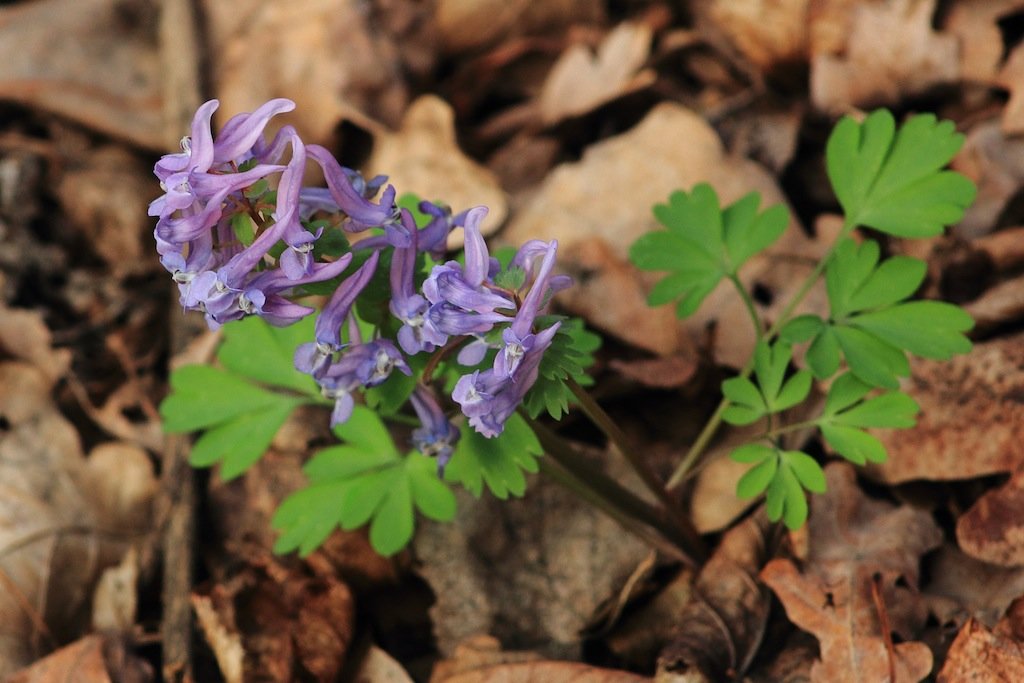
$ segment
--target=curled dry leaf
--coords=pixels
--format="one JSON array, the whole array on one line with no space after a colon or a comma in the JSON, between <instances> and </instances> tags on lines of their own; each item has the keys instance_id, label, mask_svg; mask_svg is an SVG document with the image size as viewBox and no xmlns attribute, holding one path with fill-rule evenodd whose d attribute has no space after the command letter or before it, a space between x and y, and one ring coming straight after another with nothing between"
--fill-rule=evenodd
<instances>
[{"instance_id":1,"label":"curled dry leaf","mask_svg":"<svg viewBox=\"0 0 1024 683\"><path fill-rule=\"evenodd\" d=\"M772 176L754 162L727 155L716 132L694 112L675 104L660 104L629 132L591 145L579 162L558 165L515 217L501 239L514 244L533 238L560 240L560 264L578 280L576 286L559 295L561 304L597 327L643 349L666 355L678 352L692 355L716 322L722 333L714 339L714 361L741 367L755 343L747 312L738 296L724 286L712 294L697 315L681 323L676 320L671 305L653 309L646 306L645 291L658 277L640 277L628 262L628 248L639 237L657 226L650 207L665 202L672 192L707 180L718 191L723 203L730 203L754 189L762 194L762 205L785 202ZM766 257L750 262L741 273L749 285L756 281L768 288L777 306L787 300L811 266L809 262L823 251L817 241L806 238L794 224Z\"/></svg>"},{"instance_id":2,"label":"curled dry leaf","mask_svg":"<svg viewBox=\"0 0 1024 683\"><path fill-rule=\"evenodd\" d=\"M772 527L763 514L757 514L726 533L716 551L701 570L693 587L693 596L679 615L677 631L659 656L659 671L677 674L699 673L709 680L725 680L744 674L761 644L771 604L769 593L757 578L759 570L775 550L776 540L772 538Z\"/></svg>"},{"instance_id":3,"label":"curled dry leaf","mask_svg":"<svg viewBox=\"0 0 1024 683\"><path fill-rule=\"evenodd\" d=\"M240 634L228 626L214 607L212 601L208 596L192 594L191 603L204 638L214 655L221 674L227 683L242 683L245 653Z\"/></svg>"},{"instance_id":4,"label":"curled dry leaf","mask_svg":"<svg viewBox=\"0 0 1024 683\"><path fill-rule=\"evenodd\" d=\"M941 683L950 683L1024 680L1024 619L1022 614L1024 605L1019 599L1009 608L1005 617L991 630L975 619L969 619L962 628L947 654L945 662L936 679Z\"/></svg>"},{"instance_id":5,"label":"curled dry leaf","mask_svg":"<svg viewBox=\"0 0 1024 683\"><path fill-rule=\"evenodd\" d=\"M442 200L458 211L480 205L488 206L489 212L483 224L483 234L490 234L504 221L507 214L507 199L492 172L467 157L459 147L455 137L454 115L450 106L438 97L426 95L413 102L404 116L401 128L396 133L380 132L376 135L372 156L365 166L370 174L387 173L390 182L403 193L410 192L426 200ZM448 245L453 248L461 244L461 231L456 231L459 241Z\"/></svg>"},{"instance_id":6,"label":"curled dry leaf","mask_svg":"<svg viewBox=\"0 0 1024 683\"><path fill-rule=\"evenodd\" d=\"M38 370L24 363L0 362L0 413L6 426L0 433L0 564L5 589L0 595L0 623L5 624L0 640L0 676L34 659L34 640L41 624L53 634L70 639L87 627L92 587L104 568L120 561L125 549L124 537L136 537L145 532L152 491L152 471L149 467L149 484L122 499L120 491L112 498L112 489L119 484L108 476L101 486L96 477L102 478L103 468L83 458L78 436L71 424L60 415L49 396L49 380Z\"/></svg>"},{"instance_id":7,"label":"curled dry leaf","mask_svg":"<svg viewBox=\"0 0 1024 683\"><path fill-rule=\"evenodd\" d=\"M647 387L665 389L678 388L684 386L692 379L698 368L698 361L695 357L679 355L631 360L612 359L608 365L621 375Z\"/></svg>"},{"instance_id":8,"label":"curled dry leaf","mask_svg":"<svg viewBox=\"0 0 1024 683\"><path fill-rule=\"evenodd\" d=\"M1018 471L1004 484L983 494L966 513L957 520L956 533L958 544L970 556L992 564L1007 567L1024 566L1024 472Z\"/></svg>"},{"instance_id":9,"label":"curled dry leaf","mask_svg":"<svg viewBox=\"0 0 1024 683\"><path fill-rule=\"evenodd\" d=\"M1020 398L1024 389L1024 335L1016 334L976 344L970 353L956 356L948 361L913 360L911 364L911 392L921 408L915 429L878 431L876 435L886 447L889 457L886 463L869 467L870 475L890 484L918 479L939 480L956 480L1018 470L1024 463L1020 445L1024 439L1024 404Z\"/></svg>"},{"instance_id":10,"label":"curled dry leaf","mask_svg":"<svg viewBox=\"0 0 1024 683\"><path fill-rule=\"evenodd\" d=\"M95 129L150 148L162 148L171 142L166 138L156 20L156 6L143 0L44 0L0 8L0 63L5 64L0 80L0 96L62 115Z\"/></svg>"},{"instance_id":11,"label":"curled dry leaf","mask_svg":"<svg viewBox=\"0 0 1024 683\"><path fill-rule=\"evenodd\" d=\"M311 575L300 565L285 566L257 549L231 576L192 596L193 605L204 620L204 633L212 646L221 648L225 676L236 671L238 647L234 644L240 640L244 655L242 680L280 681L284 683L299 679L325 682L337 680L354 633L354 603L350 590L330 573Z\"/></svg>"},{"instance_id":12,"label":"curled dry leaf","mask_svg":"<svg viewBox=\"0 0 1024 683\"><path fill-rule=\"evenodd\" d=\"M656 77L652 70L640 70L649 55L652 36L652 29L644 24L623 22L608 34L594 54L584 45L576 44L569 47L551 69L541 89L538 104L542 121L546 124L553 124L566 118L586 113L609 101L651 85Z\"/></svg>"},{"instance_id":13,"label":"curled dry leaf","mask_svg":"<svg viewBox=\"0 0 1024 683\"><path fill-rule=\"evenodd\" d=\"M363 656L354 680L360 683L413 683L413 680L401 665L385 651L376 646L371 646Z\"/></svg>"},{"instance_id":14,"label":"curled dry leaf","mask_svg":"<svg viewBox=\"0 0 1024 683\"><path fill-rule=\"evenodd\" d=\"M604 4L598 0L547 0L541 3L530 0L437 0L435 18L443 50L450 52L461 52L479 49L519 36L545 32L559 35L574 24L587 23L598 24L604 20Z\"/></svg>"},{"instance_id":15,"label":"curled dry leaf","mask_svg":"<svg viewBox=\"0 0 1024 683\"><path fill-rule=\"evenodd\" d=\"M340 120L354 109L389 122L396 122L407 101L405 81L398 77L401 62L396 47L377 30L363 4L355 0L296 0L285 4L268 0L248 0L226 3L215 0L201 2L207 22L208 44L217 47L210 52L213 88L222 105L218 113L221 122L239 112L251 111L271 98L285 96L297 102L296 111L281 119L294 124L303 138L321 143L328 142Z\"/></svg>"},{"instance_id":16,"label":"curled dry leaf","mask_svg":"<svg viewBox=\"0 0 1024 683\"><path fill-rule=\"evenodd\" d=\"M887 680L892 671L897 682L922 680L932 668L932 652L921 642L912 642L926 617L917 589L920 556L941 543L942 532L928 514L905 505L900 507L867 498L857 487L853 468L841 462L826 466L828 493L813 498L809 527L809 555L803 573L789 559L772 560L760 575L780 599L790 620L819 639L822 660L812 667L812 681L830 682ZM894 645L886 627L899 634L903 642Z\"/></svg>"},{"instance_id":17,"label":"curled dry leaf","mask_svg":"<svg viewBox=\"0 0 1024 683\"><path fill-rule=\"evenodd\" d=\"M842 113L852 108L895 103L906 97L920 94L934 86L954 81L958 77L959 54L956 36L935 33L931 23L935 12L935 0L890 0L889 2L857 4L853 10L852 20L843 54L815 53L811 65L811 99L815 106L828 112Z\"/></svg>"}]
</instances>

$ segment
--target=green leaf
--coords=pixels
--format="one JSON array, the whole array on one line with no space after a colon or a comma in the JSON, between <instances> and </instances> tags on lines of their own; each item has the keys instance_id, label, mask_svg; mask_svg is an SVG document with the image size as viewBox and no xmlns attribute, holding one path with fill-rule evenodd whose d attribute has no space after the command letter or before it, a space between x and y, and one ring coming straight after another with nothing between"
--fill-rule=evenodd
<instances>
[{"instance_id":1,"label":"green leaf","mask_svg":"<svg viewBox=\"0 0 1024 683\"><path fill-rule=\"evenodd\" d=\"M896 347L922 357L942 360L946 360L957 354L968 353L973 345L962 333L973 327L973 319L963 309L951 304L935 301L915 301L874 312L857 315L850 323Z\"/></svg>"},{"instance_id":2,"label":"green leaf","mask_svg":"<svg viewBox=\"0 0 1024 683\"><path fill-rule=\"evenodd\" d=\"M741 377L733 377L722 382L722 394L734 404L746 407L758 412L758 417L767 413L767 407L761 394L756 385L747 378Z\"/></svg>"},{"instance_id":3,"label":"green leaf","mask_svg":"<svg viewBox=\"0 0 1024 683\"><path fill-rule=\"evenodd\" d=\"M189 455L189 463L195 467L208 467L221 462L220 477L227 482L243 473L257 461L268 448L274 436L300 401L295 400L274 405L267 408L238 416L207 431L195 442Z\"/></svg>"},{"instance_id":4,"label":"green leaf","mask_svg":"<svg viewBox=\"0 0 1024 683\"><path fill-rule=\"evenodd\" d=\"M766 458L746 472L737 483L736 496L743 499L752 498L764 492L776 474L780 460L774 456Z\"/></svg>"},{"instance_id":5,"label":"green leaf","mask_svg":"<svg viewBox=\"0 0 1024 683\"><path fill-rule=\"evenodd\" d=\"M803 370L798 372L788 379L776 398L773 404L773 411L778 412L788 409L800 403L806 399L810 392L812 381L812 376L809 371Z\"/></svg>"},{"instance_id":6,"label":"green leaf","mask_svg":"<svg viewBox=\"0 0 1024 683\"><path fill-rule=\"evenodd\" d=\"M230 220L230 224L233 232L241 244L246 247L252 244L255 238L255 226L250 216L247 213L241 212L233 214Z\"/></svg>"},{"instance_id":7,"label":"green leaf","mask_svg":"<svg viewBox=\"0 0 1024 683\"><path fill-rule=\"evenodd\" d=\"M724 277L734 275L749 258L776 241L788 225L788 214L783 206L773 206L758 214L759 195L751 193L724 209L720 208L718 197L710 185L703 183L694 187L690 194L678 190L670 196L668 203L654 206L654 215L667 230L648 233L635 242L630 249L630 257L635 266L642 270L668 271L668 275L655 285L648 298L648 303L653 306L676 301L677 317L684 318L693 313Z\"/></svg>"},{"instance_id":8,"label":"green leaf","mask_svg":"<svg viewBox=\"0 0 1024 683\"><path fill-rule=\"evenodd\" d=\"M896 390L899 386L898 377L905 377L910 375L910 367L905 355L902 351L888 344L876 337L857 328L845 326L835 326L833 331L850 369L858 378L870 384Z\"/></svg>"},{"instance_id":9,"label":"green leaf","mask_svg":"<svg viewBox=\"0 0 1024 683\"><path fill-rule=\"evenodd\" d=\"M899 237L922 237L940 234L945 226L959 221L977 193L974 185L962 175L943 169L952 159L963 143L963 136L955 132L952 122L938 122L931 113L911 117L897 132L893 116L887 110L878 110L869 115L861 124L847 116L837 124L827 144L826 157L828 175L849 222L870 227Z\"/></svg>"},{"instance_id":10,"label":"green leaf","mask_svg":"<svg viewBox=\"0 0 1024 683\"><path fill-rule=\"evenodd\" d=\"M746 444L735 449L730 454L730 458L739 463L756 463L775 455L775 449L758 443L751 444Z\"/></svg>"},{"instance_id":11,"label":"green leaf","mask_svg":"<svg viewBox=\"0 0 1024 683\"><path fill-rule=\"evenodd\" d=\"M919 412L919 405L909 396L899 392L890 392L867 400L832 417L832 423L855 427L870 428L905 428L914 426L915 422L914 416Z\"/></svg>"},{"instance_id":12,"label":"green leaf","mask_svg":"<svg viewBox=\"0 0 1024 683\"><path fill-rule=\"evenodd\" d=\"M222 365L230 371L265 384L291 389L303 393L319 397L319 389L311 377L295 369L294 362L295 350L299 345L314 340L315 316L310 316L288 327L273 327L255 315L244 319L228 323L223 326L224 343L220 346L217 356Z\"/></svg>"},{"instance_id":13,"label":"green leaf","mask_svg":"<svg viewBox=\"0 0 1024 683\"><path fill-rule=\"evenodd\" d=\"M415 523L414 506L431 519L450 520L455 516L455 498L448 486L438 478L435 461L417 452L401 456L379 416L363 406L356 407L349 421L334 430L347 443L319 451L303 469L311 485L287 497L273 518L273 526L282 532L275 546L275 552L288 552L297 548L303 556L318 547L334 528L354 529L368 523L370 540L375 550L382 555L390 555L402 549L411 539Z\"/></svg>"},{"instance_id":14,"label":"green leaf","mask_svg":"<svg viewBox=\"0 0 1024 683\"><path fill-rule=\"evenodd\" d=\"M161 404L160 409L165 431L173 433L188 432L219 424L245 414L275 406L281 403L281 396L265 390L234 374L205 365L188 365L175 370L170 377L171 393Z\"/></svg>"},{"instance_id":15,"label":"green leaf","mask_svg":"<svg viewBox=\"0 0 1024 683\"><path fill-rule=\"evenodd\" d=\"M780 473L784 502L782 518L786 527L792 530L798 529L806 522L808 515L808 507L805 493L792 469L788 467L780 467Z\"/></svg>"},{"instance_id":16,"label":"green leaf","mask_svg":"<svg viewBox=\"0 0 1024 683\"><path fill-rule=\"evenodd\" d=\"M871 390L872 386L860 380L853 373L844 373L833 382L826 397L823 414L830 417L863 399Z\"/></svg>"},{"instance_id":17,"label":"green leaf","mask_svg":"<svg viewBox=\"0 0 1024 683\"><path fill-rule=\"evenodd\" d=\"M820 426L823 437L833 450L854 464L863 465L867 462L881 463L887 459L887 453L881 442L873 436L859 429L840 425L825 424Z\"/></svg>"},{"instance_id":18,"label":"green leaf","mask_svg":"<svg viewBox=\"0 0 1024 683\"><path fill-rule=\"evenodd\" d=\"M505 500L509 495L520 496L525 492L526 482L523 472L537 472L539 468L536 459L543 451L534 433L521 416L513 414L506 423L504 431L499 436L489 439L481 435L466 423L461 426L461 437L445 470L445 481L460 483L476 497L482 495L484 483L494 496Z\"/></svg>"},{"instance_id":19,"label":"green leaf","mask_svg":"<svg viewBox=\"0 0 1024 683\"><path fill-rule=\"evenodd\" d=\"M825 323L819 316L811 314L806 314L797 317L789 321L779 332L779 338L785 342L792 344L808 341L823 330Z\"/></svg>"},{"instance_id":20,"label":"green leaf","mask_svg":"<svg viewBox=\"0 0 1024 683\"><path fill-rule=\"evenodd\" d=\"M819 463L809 455L800 451L782 451L782 462L793 471L803 488L816 493L824 493L826 489L826 481L823 469Z\"/></svg>"},{"instance_id":21,"label":"green leaf","mask_svg":"<svg viewBox=\"0 0 1024 683\"><path fill-rule=\"evenodd\" d=\"M571 390L566 386L566 380L571 379L581 386L588 386L594 382L585 372L594 362L594 352L601 346L601 337L585 328L582 320L578 318L566 319L547 315L540 323L545 327L561 318L562 324L542 358L538 370L537 380L525 396L523 406L532 419L547 411L556 421L567 411L570 404L576 402Z\"/></svg>"},{"instance_id":22,"label":"green leaf","mask_svg":"<svg viewBox=\"0 0 1024 683\"><path fill-rule=\"evenodd\" d=\"M827 379L838 371L842 358L841 349L838 339L832 327L828 326L821 330L820 334L813 340L807 351L805 358L815 377L820 380Z\"/></svg>"}]
</instances>

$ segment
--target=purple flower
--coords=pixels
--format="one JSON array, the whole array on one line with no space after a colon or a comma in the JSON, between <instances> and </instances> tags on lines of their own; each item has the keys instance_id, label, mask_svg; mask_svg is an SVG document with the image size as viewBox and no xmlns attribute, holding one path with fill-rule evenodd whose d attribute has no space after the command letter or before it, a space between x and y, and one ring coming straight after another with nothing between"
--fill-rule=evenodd
<instances>
[{"instance_id":1,"label":"purple flower","mask_svg":"<svg viewBox=\"0 0 1024 683\"><path fill-rule=\"evenodd\" d=\"M471 426L487 438L492 438L502 433L506 421L513 413L537 379L539 364L561 323L557 323L536 334L529 350L525 352L518 363L515 376L502 376L493 368L463 376L457 383L452 394L452 399L459 403Z\"/></svg>"},{"instance_id":2,"label":"purple flower","mask_svg":"<svg viewBox=\"0 0 1024 683\"><path fill-rule=\"evenodd\" d=\"M494 266L478 226L487 214L486 207L478 207L468 212L465 223L465 267L453 261L435 267L423 285L423 293L431 305L427 317L437 330L444 334L454 336L486 333L497 323L507 321L510 317L498 309L510 311L515 310L515 302L505 294L492 290L489 278Z\"/></svg>"},{"instance_id":3,"label":"purple flower","mask_svg":"<svg viewBox=\"0 0 1024 683\"><path fill-rule=\"evenodd\" d=\"M522 303L511 325L502 331L503 347L495 357L494 370L499 376L512 378L524 357L538 343L537 336L532 333L532 327L547 294L548 284L555 261L557 250L557 241L552 241L546 248L540 269L530 289Z\"/></svg>"},{"instance_id":4,"label":"purple flower","mask_svg":"<svg viewBox=\"0 0 1024 683\"><path fill-rule=\"evenodd\" d=\"M326 149L318 145L309 145L306 149L308 156L322 168L330 195L337 207L348 216L350 220L345 229L351 232L357 232L373 227L384 227L386 233L404 234L405 231L395 227L399 220L397 209L394 203L395 189L389 185L382 195L379 205L372 203L354 186L352 178L358 176L348 169L344 169ZM407 246L410 236L405 234L403 238L390 242L395 246Z\"/></svg>"},{"instance_id":5,"label":"purple flower","mask_svg":"<svg viewBox=\"0 0 1024 683\"><path fill-rule=\"evenodd\" d=\"M379 259L379 252L375 251L359 269L340 284L318 316L315 327L315 341L300 345L296 351L294 358L296 369L319 378L328 369L332 355L342 347L340 331L342 325L348 317L355 300L372 278Z\"/></svg>"},{"instance_id":6,"label":"purple flower","mask_svg":"<svg viewBox=\"0 0 1024 683\"><path fill-rule=\"evenodd\" d=\"M429 457L436 457L439 477L443 477L444 468L450 459L454 449L454 445L460 437L460 432L446 417L433 393L425 387L418 385L411 396L412 405L422 425L413 431L412 436L413 445L421 452Z\"/></svg>"},{"instance_id":7,"label":"purple flower","mask_svg":"<svg viewBox=\"0 0 1024 683\"><path fill-rule=\"evenodd\" d=\"M350 347L316 379L321 387L324 396L335 401L331 422L332 427L348 420L351 416L354 403L352 392L361 387L372 387L383 383L396 368L407 376L411 374L411 370L398 349L388 340L380 339L364 344L356 344Z\"/></svg>"},{"instance_id":8,"label":"purple flower","mask_svg":"<svg viewBox=\"0 0 1024 683\"><path fill-rule=\"evenodd\" d=\"M397 337L402 350L409 354L415 354L421 351L431 352L436 348L446 343L448 336L436 329L432 321L426 317L428 301L415 292L414 284L415 267L418 254L418 233L410 213L403 209L401 213L403 223L410 229L411 241L407 247L395 248L392 258L390 273L391 299L389 307L393 315L404 323L398 333Z\"/></svg>"}]
</instances>

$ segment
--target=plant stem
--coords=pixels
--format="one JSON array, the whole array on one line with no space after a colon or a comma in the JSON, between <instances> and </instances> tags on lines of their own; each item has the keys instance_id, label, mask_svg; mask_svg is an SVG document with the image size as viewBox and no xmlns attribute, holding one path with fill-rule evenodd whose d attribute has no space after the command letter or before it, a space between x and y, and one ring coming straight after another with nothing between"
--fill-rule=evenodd
<instances>
[{"instance_id":1,"label":"plant stem","mask_svg":"<svg viewBox=\"0 0 1024 683\"><path fill-rule=\"evenodd\" d=\"M579 402L583 411L594 425L598 427L630 465L648 489L662 505L665 513L679 533L682 544L701 557L704 553L703 541L689 518L680 512L678 502L674 500L649 465L632 446L627 436L616 423L587 391L571 378L567 378L566 384Z\"/></svg>"},{"instance_id":2,"label":"plant stem","mask_svg":"<svg viewBox=\"0 0 1024 683\"><path fill-rule=\"evenodd\" d=\"M856 223L847 218L837 238L818 262L815 267L802 284L800 288L765 334L764 339L771 339L789 320L799 305L806 297L824 271L834 252L839 241L846 237L856 227ZM720 426L723 414L731 403L724 397L682 460L673 472L666 485L667 490L671 491L681 484L698 459L704 452ZM740 372L740 377L748 377L753 367L751 358Z\"/></svg>"},{"instance_id":3,"label":"plant stem","mask_svg":"<svg viewBox=\"0 0 1024 683\"><path fill-rule=\"evenodd\" d=\"M542 457L538 462L542 473L576 495L582 500L610 517L626 530L642 540L656 550L681 562L691 568L697 568L696 562L673 544L665 540L662 536L623 512L574 476L557 462Z\"/></svg>"},{"instance_id":4,"label":"plant stem","mask_svg":"<svg viewBox=\"0 0 1024 683\"><path fill-rule=\"evenodd\" d=\"M764 332L761 320L757 313L753 299L736 274L731 274L727 277L734 285L746 308L754 328L756 340L761 341L764 337Z\"/></svg>"}]
</instances>

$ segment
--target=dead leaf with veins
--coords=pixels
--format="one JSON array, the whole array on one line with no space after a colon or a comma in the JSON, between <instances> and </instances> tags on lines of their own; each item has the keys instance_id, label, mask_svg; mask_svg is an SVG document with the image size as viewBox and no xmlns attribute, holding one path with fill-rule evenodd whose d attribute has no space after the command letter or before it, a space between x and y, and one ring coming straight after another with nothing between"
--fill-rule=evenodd
<instances>
[{"instance_id":1,"label":"dead leaf with veins","mask_svg":"<svg viewBox=\"0 0 1024 683\"><path fill-rule=\"evenodd\" d=\"M852 22L842 54L816 53L811 62L811 99L816 107L830 113L844 113L852 108L899 103L903 98L921 94L935 86L954 82L959 77L959 50L956 37L935 32L932 27L932 19L935 13L935 0L888 0L887 2L858 4L853 9Z\"/></svg>"},{"instance_id":2,"label":"dead leaf with veins","mask_svg":"<svg viewBox=\"0 0 1024 683\"><path fill-rule=\"evenodd\" d=\"M1024 594L1024 568L1006 568L983 562L966 554L952 543L946 543L939 551L928 558L925 573L932 578L923 588L925 598L933 612L944 612L958 616L956 623L961 623L965 617L972 617L988 627L995 626L1012 601ZM952 605L941 605L940 601L949 601Z\"/></svg>"},{"instance_id":3,"label":"dead leaf with veins","mask_svg":"<svg viewBox=\"0 0 1024 683\"><path fill-rule=\"evenodd\" d=\"M493 233L506 219L508 208L507 199L492 172L468 157L459 147L455 137L454 114L449 104L435 96L425 95L413 102L404 115L401 127L397 132L380 131L376 134L372 154L365 167L369 174L386 173L400 193L413 193L425 200L442 200L457 212L483 204L490 209L481 229L485 235ZM450 240L449 248L461 246L461 231L454 231L455 240Z\"/></svg>"},{"instance_id":4,"label":"dead leaf with veins","mask_svg":"<svg viewBox=\"0 0 1024 683\"><path fill-rule=\"evenodd\" d=\"M781 64L805 61L808 47L808 10L812 0L756 0L745 2L736 2L732 0L704 0L694 3L694 10L702 24L719 32L748 60L761 71L768 71Z\"/></svg>"},{"instance_id":5,"label":"dead leaf with veins","mask_svg":"<svg viewBox=\"0 0 1024 683\"><path fill-rule=\"evenodd\" d=\"M476 51L520 36L545 33L561 34L573 24L601 24L605 19L604 4L596 0L547 0L541 3L530 0L438 0L434 16L443 50L452 53Z\"/></svg>"},{"instance_id":6,"label":"dead leaf with veins","mask_svg":"<svg viewBox=\"0 0 1024 683\"><path fill-rule=\"evenodd\" d=\"M1024 7L1022 0L973 0L953 4L943 22L943 31L957 37L960 51L960 79L978 83L993 84L998 82L998 76L1006 47L999 23Z\"/></svg>"},{"instance_id":7,"label":"dead leaf with veins","mask_svg":"<svg viewBox=\"0 0 1024 683\"><path fill-rule=\"evenodd\" d=\"M656 77L652 70L641 70L649 55L653 29L642 23L622 22L608 34L594 53L584 45L576 44L569 47L550 70L539 95L538 104L541 120L549 126L570 117L587 113L608 102L651 85Z\"/></svg>"},{"instance_id":8,"label":"dead leaf with veins","mask_svg":"<svg viewBox=\"0 0 1024 683\"><path fill-rule=\"evenodd\" d=\"M809 554L802 572L788 559L772 560L760 576L779 597L790 620L819 639L821 649L820 660L812 668L811 681L830 682L887 680L891 673L897 682L922 680L932 668L932 652L922 643L913 641L926 617L917 589L920 556L941 543L942 533L928 513L867 498L857 487L853 467L843 463L834 463L826 467L828 492L812 498L809 526ZM893 643L892 633L898 633L902 642Z\"/></svg>"},{"instance_id":9,"label":"dead leaf with veins","mask_svg":"<svg viewBox=\"0 0 1024 683\"><path fill-rule=\"evenodd\" d=\"M1024 601L1018 599L1008 608L1006 616L991 630L974 619L969 619L963 627L947 653L944 664L937 677L938 683L958 683L968 681L982 683L988 681L1024 681Z\"/></svg>"},{"instance_id":10,"label":"dead leaf with veins","mask_svg":"<svg viewBox=\"0 0 1024 683\"><path fill-rule=\"evenodd\" d=\"M1005 567L1024 567L1024 471L1017 470L1006 483L985 493L957 520L956 535L959 546L969 555L985 562Z\"/></svg>"}]
</instances>

